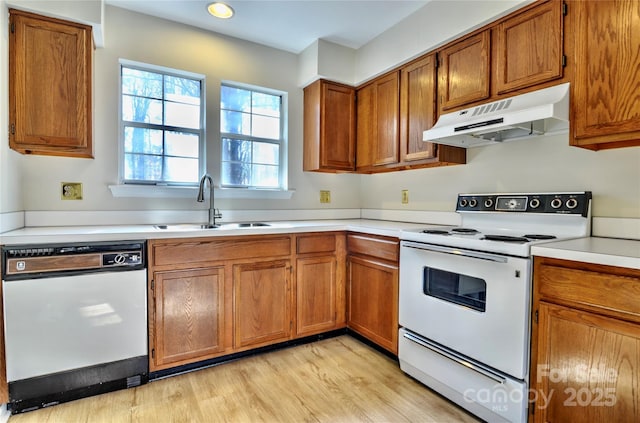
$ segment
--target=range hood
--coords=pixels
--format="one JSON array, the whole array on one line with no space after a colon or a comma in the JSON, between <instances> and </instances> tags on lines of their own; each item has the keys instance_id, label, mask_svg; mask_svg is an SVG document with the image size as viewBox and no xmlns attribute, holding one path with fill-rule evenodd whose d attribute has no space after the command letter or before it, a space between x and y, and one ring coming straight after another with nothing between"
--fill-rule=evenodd
<instances>
[{"instance_id":1,"label":"range hood","mask_svg":"<svg viewBox=\"0 0 640 423\"><path fill-rule=\"evenodd\" d=\"M512 140L525 139L542 135L568 132L569 124L569 82L505 99L442 115L431 129L423 132L423 141L467 148L487 145Z\"/></svg>"}]
</instances>

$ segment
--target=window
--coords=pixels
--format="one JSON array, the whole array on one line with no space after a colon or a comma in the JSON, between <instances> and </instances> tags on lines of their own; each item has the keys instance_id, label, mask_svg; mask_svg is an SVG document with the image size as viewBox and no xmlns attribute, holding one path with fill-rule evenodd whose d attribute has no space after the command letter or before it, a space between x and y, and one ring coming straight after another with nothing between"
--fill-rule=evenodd
<instances>
[{"instance_id":1,"label":"window","mask_svg":"<svg viewBox=\"0 0 640 423\"><path fill-rule=\"evenodd\" d=\"M121 103L120 128L121 146L120 175L123 183L137 184L196 185L204 169L204 150L205 134L204 130L205 100L204 76L156 66L126 61L121 61Z\"/></svg>"},{"instance_id":2,"label":"window","mask_svg":"<svg viewBox=\"0 0 640 423\"><path fill-rule=\"evenodd\" d=\"M222 187L270 189L286 189L286 149L284 125L285 119L283 113L286 97L284 93L259 88L227 83L223 83L221 89L221 141L222 155L220 180Z\"/></svg>"}]
</instances>

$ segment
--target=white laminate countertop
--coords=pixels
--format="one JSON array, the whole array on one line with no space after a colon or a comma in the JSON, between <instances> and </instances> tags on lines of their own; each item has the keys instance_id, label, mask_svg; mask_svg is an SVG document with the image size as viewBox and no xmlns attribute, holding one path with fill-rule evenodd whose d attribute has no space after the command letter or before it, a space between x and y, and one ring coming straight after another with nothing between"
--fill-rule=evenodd
<instances>
[{"instance_id":1,"label":"white laminate countertop","mask_svg":"<svg viewBox=\"0 0 640 423\"><path fill-rule=\"evenodd\" d=\"M532 246L532 255L553 258L577 261L598 264L622 267L636 269L640 269L640 240L632 240L609 238L589 237L570 240L551 242Z\"/></svg>"},{"instance_id":2,"label":"white laminate countertop","mask_svg":"<svg viewBox=\"0 0 640 423\"><path fill-rule=\"evenodd\" d=\"M223 224L221 228L213 229L200 229L190 225L169 225L170 229L159 229L154 225L120 225L86 226L32 227L27 227L0 234L0 243L4 245L15 245L78 242L121 241L143 239L206 237L250 235L258 235L311 232L341 231L345 230L385 236L399 237L402 229L422 228L433 225L378 220L360 219L347 219L345 220L316 220L267 222L271 226L247 228L239 228L231 224Z\"/></svg>"}]
</instances>

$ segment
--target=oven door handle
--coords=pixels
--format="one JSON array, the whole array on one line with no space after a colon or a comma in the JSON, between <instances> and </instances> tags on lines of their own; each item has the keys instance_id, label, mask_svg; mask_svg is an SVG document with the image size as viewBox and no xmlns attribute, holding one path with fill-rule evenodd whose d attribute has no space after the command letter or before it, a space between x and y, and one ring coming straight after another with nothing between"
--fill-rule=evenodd
<instances>
[{"instance_id":1,"label":"oven door handle","mask_svg":"<svg viewBox=\"0 0 640 423\"><path fill-rule=\"evenodd\" d=\"M419 243L407 241L403 241L402 246L421 250L425 250L450 254L458 256L467 257L491 261L501 263L508 263L508 258L503 256L468 250L463 250L456 248L442 246L438 245Z\"/></svg>"},{"instance_id":2,"label":"oven door handle","mask_svg":"<svg viewBox=\"0 0 640 423\"><path fill-rule=\"evenodd\" d=\"M449 350L445 350L440 346L421 337L406 332L402 334L404 338L447 358L494 381L501 384L505 384L507 380L506 378L489 369L474 363L470 363L468 359L459 354Z\"/></svg>"}]
</instances>

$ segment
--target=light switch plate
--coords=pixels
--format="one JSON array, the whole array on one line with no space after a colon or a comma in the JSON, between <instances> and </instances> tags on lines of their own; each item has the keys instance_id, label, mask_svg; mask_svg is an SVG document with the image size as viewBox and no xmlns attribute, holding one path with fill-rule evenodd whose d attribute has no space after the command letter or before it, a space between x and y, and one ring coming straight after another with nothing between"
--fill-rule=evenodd
<instances>
[{"instance_id":1,"label":"light switch plate","mask_svg":"<svg viewBox=\"0 0 640 423\"><path fill-rule=\"evenodd\" d=\"M320 203L330 203L331 201L330 191L328 190L321 190L320 193Z\"/></svg>"},{"instance_id":2,"label":"light switch plate","mask_svg":"<svg viewBox=\"0 0 640 423\"><path fill-rule=\"evenodd\" d=\"M74 182L61 182L61 200L82 200L83 198L82 187L82 183Z\"/></svg>"},{"instance_id":3,"label":"light switch plate","mask_svg":"<svg viewBox=\"0 0 640 423\"><path fill-rule=\"evenodd\" d=\"M407 190L402 190L401 193L401 203L404 204L408 204L409 202L409 191Z\"/></svg>"}]
</instances>

